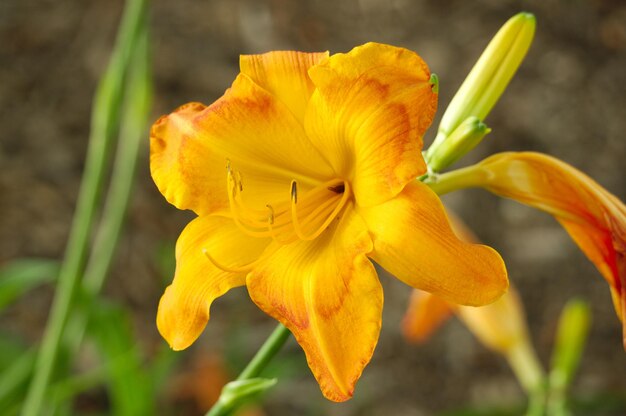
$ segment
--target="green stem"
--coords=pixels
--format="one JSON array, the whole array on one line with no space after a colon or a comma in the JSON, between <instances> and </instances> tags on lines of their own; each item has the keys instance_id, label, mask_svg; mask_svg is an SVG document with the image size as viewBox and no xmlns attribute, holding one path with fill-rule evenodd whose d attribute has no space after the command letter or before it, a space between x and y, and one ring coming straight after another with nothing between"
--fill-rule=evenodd
<instances>
[{"instance_id":1,"label":"green stem","mask_svg":"<svg viewBox=\"0 0 626 416\"><path fill-rule=\"evenodd\" d=\"M117 41L111 60L98 87L94 100L91 123L91 129L85 167L76 208L63 263L59 275L55 296L37 360L34 374L21 415L26 416L41 416L45 397L57 359L60 343L78 284L81 270L85 262L92 225L98 205L106 164L108 151L116 130L120 104L123 93L124 74L136 42L141 22L144 18L145 0L130 0L126 6Z\"/></svg>"},{"instance_id":2,"label":"green stem","mask_svg":"<svg viewBox=\"0 0 626 416\"><path fill-rule=\"evenodd\" d=\"M540 387L529 393L528 408L527 406L526 416L543 416L547 414L549 416L554 416L551 414L546 412L546 393L547 389L544 382Z\"/></svg>"},{"instance_id":3,"label":"green stem","mask_svg":"<svg viewBox=\"0 0 626 416\"><path fill-rule=\"evenodd\" d=\"M532 346L529 342L521 342L508 352L506 356L510 366L515 374L518 380L529 398L526 416L544 416L546 397L546 374Z\"/></svg>"},{"instance_id":4,"label":"green stem","mask_svg":"<svg viewBox=\"0 0 626 416\"><path fill-rule=\"evenodd\" d=\"M238 381L246 380L257 377L261 374L262 371L282 347L288 339L290 335L290 331L283 325L279 324L258 351L252 359L236 379ZM219 400L216 403L205 416L223 416L228 414L232 409L224 405L224 402Z\"/></svg>"},{"instance_id":5,"label":"green stem","mask_svg":"<svg viewBox=\"0 0 626 416\"><path fill-rule=\"evenodd\" d=\"M439 195L442 195L456 190L474 187L477 187L486 182L484 177L487 173L481 169L478 165L474 165L455 170L442 174L435 174L424 179L423 182L429 186L433 191Z\"/></svg>"},{"instance_id":6,"label":"green stem","mask_svg":"<svg viewBox=\"0 0 626 416\"><path fill-rule=\"evenodd\" d=\"M519 382L527 393L531 394L542 386L546 377L545 373L533 348L528 342L520 342L507 353L507 359Z\"/></svg>"}]
</instances>

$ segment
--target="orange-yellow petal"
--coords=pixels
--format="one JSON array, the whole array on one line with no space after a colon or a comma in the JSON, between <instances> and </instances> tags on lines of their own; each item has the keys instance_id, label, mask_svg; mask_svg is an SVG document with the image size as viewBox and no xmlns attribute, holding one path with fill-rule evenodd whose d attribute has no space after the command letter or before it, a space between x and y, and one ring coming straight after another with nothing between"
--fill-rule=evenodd
<instances>
[{"instance_id":1,"label":"orange-yellow petal","mask_svg":"<svg viewBox=\"0 0 626 416\"><path fill-rule=\"evenodd\" d=\"M251 298L264 311L288 327L304 350L310 367L316 378L324 395L332 401L345 401L352 396L355 384L372 355L379 336L383 299L383 293L374 268L366 255L373 247L364 222L348 207L340 219L315 240L308 242L298 242L278 248L272 255L265 258L248 276L247 285Z\"/></svg>"},{"instance_id":2,"label":"orange-yellow petal","mask_svg":"<svg viewBox=\"0 0 626 416\"><path fill-rule=\"evenodd\" d=\"M426 291L453 303L478 306L493 302L505 292L508 286L507 274L503 261L496 251L487 246L466 243L458 239L451 229L439 198L425 185L417 181L409 184L396 198L378 206L358 209L369 227L374 243L374 250L370 256L389 272L412 287Z\"/></svg>"},{"instance_id":3,"label":"orange-yellow petal","mask_svg":"<svg viewBox=\"0 0 626 416\"><path fill-rule=\"evenodd\" d=\"M315 147L307 139L301 124L281 101L255 83L247 75L239 75L229 90L218 100L209 107L196 103L187 104L169 115L161 117L154 125L151 132L151 170L153 178L159 189L169 202L181 209L192 209L201 216L227 209L228 205L226 166L228 162L241 178L243 185L242 199L253 209L265 209L265 204L280 200L288 199L291 180L297 179L303 189L334 176L331 168Z\"/></svg>"},{"instance_id":4,"label":"orange-yellow petal","mask_svg":"<svg viewBox=\"0 0 626 416\"><path fill-rule=\"evenodd\" d=\"M157 326L161 334L175 351L186 348L198 338L209 319L209 311L212 301L227 292L230 288L245 285L245 272L228 272L215 266L209 258L214 258L223 268L234 269L242 267L256 260L269 243L268 239L251 238L241 233L236 227L231 219L216 216L198 217L188 224L181 234L176 245L176 269L173 283L167 287L160 301L157 316Z\"/></svg>"},{"instance_id":5,"label":"orange-yellow petal","mask_svg":"<svg viewBox=\"0 0 626 416\"><path fill-rule=\"evenodd\" d=\"M561 223L581 249L595 265L610 285L616 310L624 325L625 342L626 340L626 291L624 287L626 283L626 206L618 199L586 175L566 163L549 156L532 152L510 152L497 154L488 158L469 171L471 186L481 186L492 192L518 201L550 213Z\"/></svg>"},{"instance_id":6,"label":"orange-yellow petal","mask_svg":"<svg viewBox=\"0 0 626 416\"><path fill-rule=\"evenodd\" d=\"M441 325L445 323L457 308L444 300L427 292L422 291L418 289L414 289L411 295L406 313L402 322L402 328L403 334L407 340L416 343L422 343L427 341ZM452 230L459 239L467 243L479 243L473 232L464 224L464 222L451 212L446 210Z\"/></svg>"},{"instance_id":7,"label":"orange-yellow petal","mask_svg":"<svg viewBox=\"0 0 626 416\"><path fill-rule=\"evenodd\" d=\"M437 98L429 83L430 73L424 61L412 51L382 44L370 43L358 47L346 54L336 54L309 70L309 74L317 88L310 100L305 119L305 128L312 142L328 157L333 167L340 177L351 180L357 202L361 206L370 206L387 200L399 193L407 182L425 172L426 166L421 154L423 133L429 126L436 110Z\"/></svg>"},{"instance_id":8,"label":"orange-yellow petal","mask_svg":"<svg viewBox=\"0 0 626 416\"><path fill-rule=\"evenodd\" d=\"M256 83L271 93L285 104L302 124L309 99L315 88L308 75L308 69L329 56L328 52L314 53L308 53L292 51L275 51L257 55L241 55L240 60L241 73L247 75Z\"/></svg>"},{"instance_id":9,"label":"orange-yellow petal","mask_svg":"<svg viewBox=\"0 0 626 416\"><path fill-rule=\"evenodd\" d=\"M402 322L402 331L405 338L410 341L416 343L422 343L428 340L433 334L452 314L454 309L449 303L427 292L415 289L412 293L410 298L409 305Z\"/></svg>"}]
</instances>

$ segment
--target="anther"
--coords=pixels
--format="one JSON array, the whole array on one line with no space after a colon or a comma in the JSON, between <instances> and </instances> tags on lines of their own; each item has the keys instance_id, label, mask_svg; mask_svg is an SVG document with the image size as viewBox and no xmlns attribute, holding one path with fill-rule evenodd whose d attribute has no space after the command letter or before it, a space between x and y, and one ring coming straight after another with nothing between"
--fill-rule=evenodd
<instances>
[{"instance_id":1,"label":"anther","mask_svg":"<svg viewBox=\"0 0 626 416\"><path fill-rule=\"evenodd\" d=\"M269 210L268 221L271 226L272 224L273 226L275 217L274 216L274 211L273 207L269 204L266 205L266 206Z\"/></svg>"},{"instance_id":2,"label":"anther","mask_svg":"<svg viewBox=\"0 0 626 416\"><path fill-rule=\"evenodd\" d=\"M294 180L292 180L291 185L291 199L294 204L297 203L297 182Z\"/></svg>"},{"instance_id":3,"label":"anther","mask_svg":"<svg viewBox=\"0 0 626 416\"><path fill-rule=\"evenodd\" d=\"M236 179L240 193L241 192L243 191L243 187L242 178L240 171L236 171L235 173Z\"/></svg>"}]
</instances>

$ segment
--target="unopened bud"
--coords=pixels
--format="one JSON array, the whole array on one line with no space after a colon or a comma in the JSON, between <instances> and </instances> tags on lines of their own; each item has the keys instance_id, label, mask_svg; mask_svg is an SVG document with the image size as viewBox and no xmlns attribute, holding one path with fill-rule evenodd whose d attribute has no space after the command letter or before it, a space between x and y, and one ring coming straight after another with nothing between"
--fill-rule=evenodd
<instances>
[{"instance_id":1,"label":"unopened bud","mask_svg":"<svg viewBox=\"0 0 626 416\"><path fill-rule=\"evenodd\" d=\"M434 152L430 152L426 156L426 160L430 169L435 172L437 172L451 165L478 145L491 130L487 125L482 122L476 117L470 116L457 127L447 139L440 144Z\"/></svg>"},{"instance_id":2,"label":"unopened bud","mask_svg":"<svg viewBox=\"0 0 626 416\"><path fill-rule=\"evenodd\" d=\"M534 15L527 13L519 13L507 21L490 42L450 103L442 118L435 141L429 150L427 156L431 154L465 120L472 115L483 121L498 100L527 53L534 36L536 21Z\"/></svg>"}]
</instances>

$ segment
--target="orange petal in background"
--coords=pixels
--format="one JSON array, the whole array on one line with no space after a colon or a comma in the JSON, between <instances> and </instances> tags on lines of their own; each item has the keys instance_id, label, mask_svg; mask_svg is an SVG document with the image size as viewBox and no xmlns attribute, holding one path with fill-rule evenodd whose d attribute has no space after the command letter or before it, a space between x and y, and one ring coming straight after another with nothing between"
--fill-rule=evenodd
<instances>
[{"instance_id":1,"label":"orange petal in background","mask_svg":"<svg viewBox=\"0 0 626 416\"><path fill-rule=\"evenodd\" d=\"M452 315L454 311L454 307L447 302L427 292L415 289L412 292L407 310L402 322L402 331L405 338L409 341L419 344L426 342Z\"/></svg>"}]
</instances>

